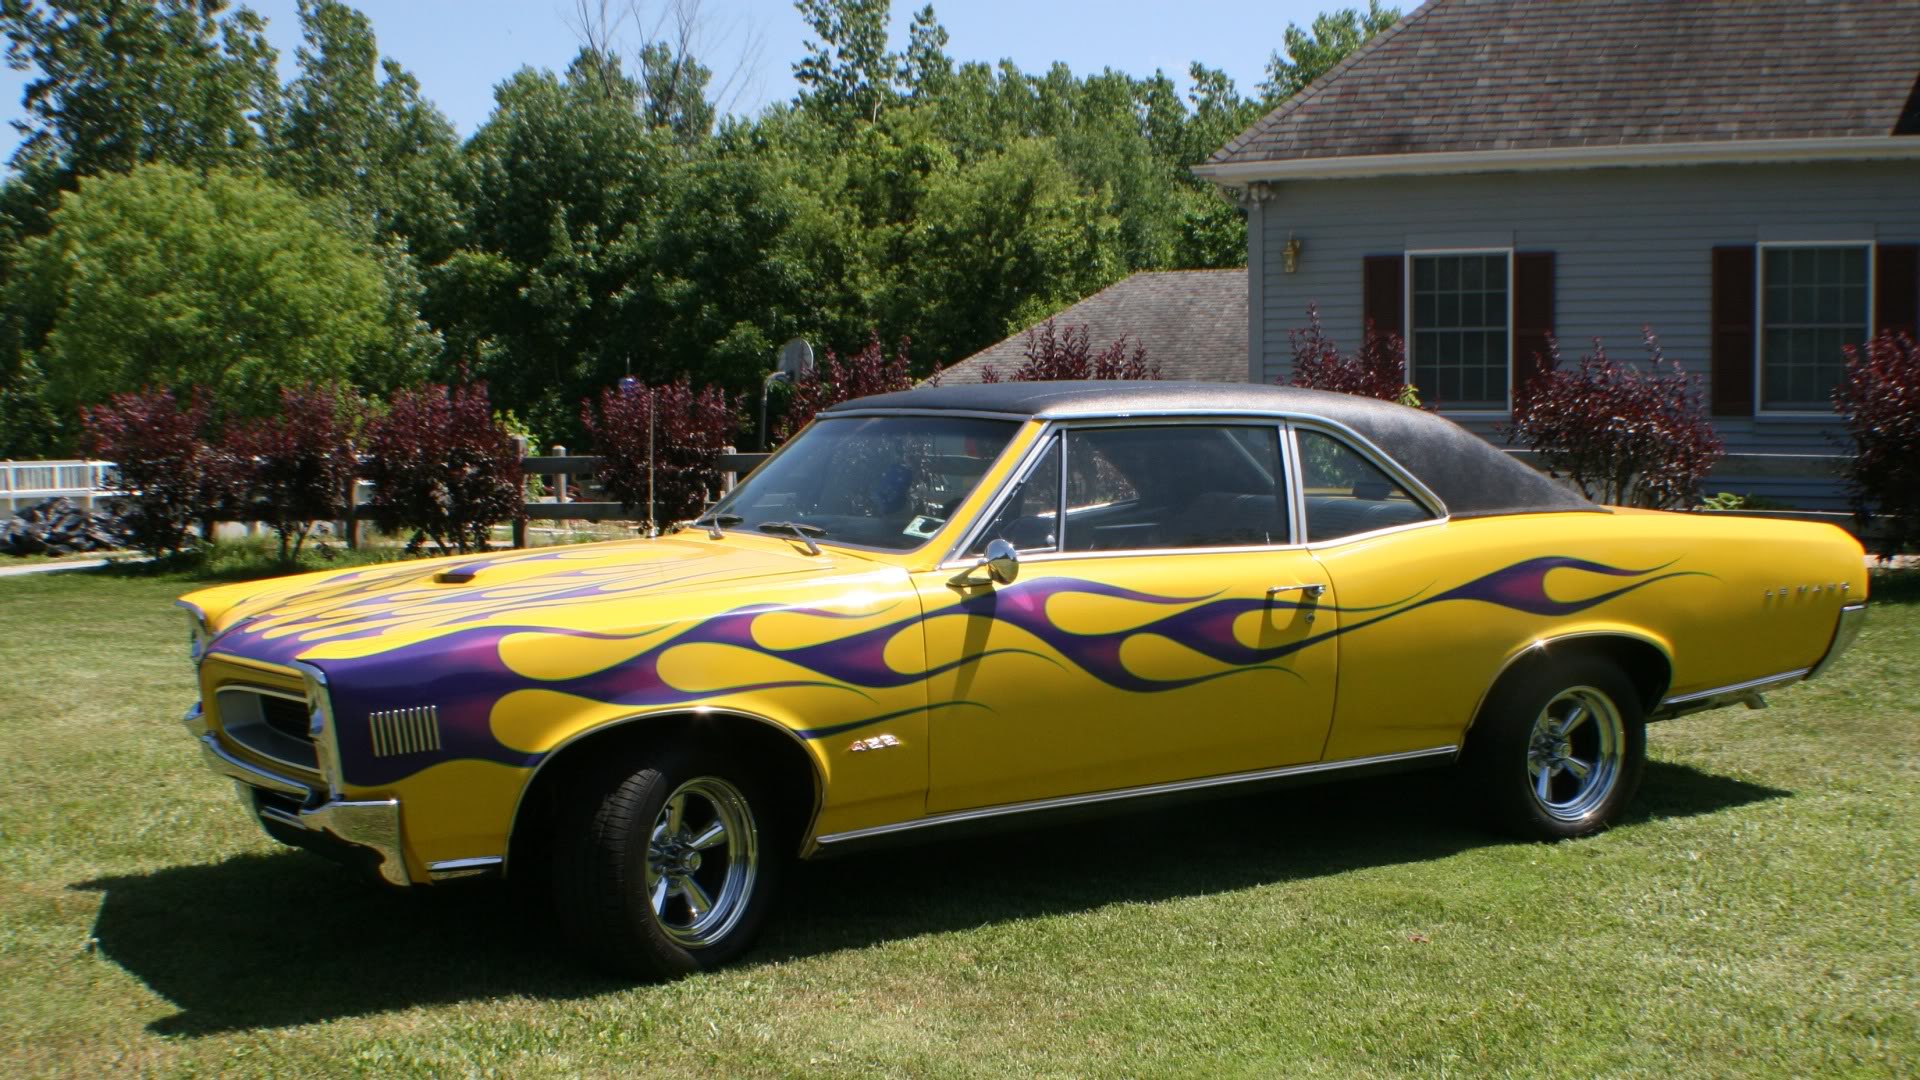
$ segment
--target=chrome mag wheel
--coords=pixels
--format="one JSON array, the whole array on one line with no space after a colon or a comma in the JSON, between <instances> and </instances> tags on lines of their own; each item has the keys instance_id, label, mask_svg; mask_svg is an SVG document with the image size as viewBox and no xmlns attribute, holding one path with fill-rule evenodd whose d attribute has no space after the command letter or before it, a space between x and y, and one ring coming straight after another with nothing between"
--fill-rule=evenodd
<instances>
[{"instance_id":1,"label":"chrome mag wheel","mask_svg":"<svg viewBox=\"0 0 1920 1080\"><path fill-rule=\"evenodd\" d=\"M1626 739L1621 711L1607 694L1591 686L1575 686L1555 694L1534 718L1527 745L1527 764L1531 793L1540 810L1555 820L1572 823L1586 819L1606 802L1620 777Z\"/></svg>"},{"instance_id":2,"label":"chrome mag wheel","mask_svg":"<svg viewBox=\"0 0 1920 1080\"><path fill-rule=\"evenodd\" d=\"M651 830L646 854L645 885L648 903L662 932L684 949L701 949L725 938L745 912L758 874L758 831L747 797L729 781L705 775L682 783L665 800Z\"/></svg>"}]
</instances>

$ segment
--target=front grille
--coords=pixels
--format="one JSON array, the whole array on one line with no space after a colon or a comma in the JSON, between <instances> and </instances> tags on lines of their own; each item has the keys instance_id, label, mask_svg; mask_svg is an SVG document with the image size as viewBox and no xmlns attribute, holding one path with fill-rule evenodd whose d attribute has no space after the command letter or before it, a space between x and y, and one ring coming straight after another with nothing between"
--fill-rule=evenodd
<instances>
[{"instance_id":1,"label":"front grille","mask_svg":"<svg viewBox=\"0 0 1920 1080\"><path fill-rule=\"evenodd\" d=\"M237 745L278 763L313 772L318 771L318 755L309 731L308 705L304 697L281 691L246 685L228 685L220 688L214 696L220 729L227 738Z\"/></svg>"}]
</instances>

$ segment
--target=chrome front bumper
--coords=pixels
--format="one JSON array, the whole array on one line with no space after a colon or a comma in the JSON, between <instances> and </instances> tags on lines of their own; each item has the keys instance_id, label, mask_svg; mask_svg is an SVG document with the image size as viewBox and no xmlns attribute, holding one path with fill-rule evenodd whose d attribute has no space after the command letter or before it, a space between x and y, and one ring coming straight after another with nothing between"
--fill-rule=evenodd
<instances>
[{"instance_id":1,"label":"chrome front bumper","mask_svg":"<svg viewBox=\"0 0 1920 1080\"><path fill-rule=\"evenodd\" d=\"M396 886L411 885L404 852L401 805L397 799L358 801L332 799L303 781L259 766L230 753L207 727L197 704L185 717L186 726L198 737L205 761L214 772L234 780L242 801L276 840L370 863L383 881Z\"/></svg>"}]
</instances>

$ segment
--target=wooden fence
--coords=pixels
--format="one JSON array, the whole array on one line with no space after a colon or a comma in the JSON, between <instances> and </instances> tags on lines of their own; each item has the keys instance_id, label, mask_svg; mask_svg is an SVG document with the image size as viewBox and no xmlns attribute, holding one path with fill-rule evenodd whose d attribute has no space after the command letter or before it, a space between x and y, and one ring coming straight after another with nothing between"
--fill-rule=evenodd
<instances>
[{"instance_id":1,"label":"wooden fence","mask_svg":"<svg viewBox=\"0 0 1920 1080\"><path fill-rule=\"evenodd\" d=\"M524 515L513 525L513 544L517 549L527 546L527 520L588 521L617 520L647 520L646 507L625 508L620 502L570 500L567 491L570 482L594 473L606 460L599 456L566 454L566 447L555 446L556 454L522 457L521 462L523 474L552 478L553 499L524 502ZM722 475L722 491L730 491L739 476L751 471L769 455L761 453L729 453L719 455L716 464Z\"/></svg>"}]
</instances>

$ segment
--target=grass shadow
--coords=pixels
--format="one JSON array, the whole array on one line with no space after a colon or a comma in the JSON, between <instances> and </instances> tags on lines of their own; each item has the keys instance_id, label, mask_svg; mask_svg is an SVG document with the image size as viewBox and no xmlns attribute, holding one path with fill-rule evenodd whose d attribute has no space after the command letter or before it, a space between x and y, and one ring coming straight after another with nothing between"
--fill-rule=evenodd
<instances>
[{"instance_id":1,"label":"grass shadow","mask_svg":"<svg viewBox=\"0 0 1920 1080\"><path fill-rule=\"evenodd\" d=\"M287 852L97 880L74 887L104 893L94 933L101 951L181 1009L149 1026L157 1034L190 1036L315 1022L411 1007L510 996L561 1000L607 992L624 984L588 973L552 948L551 915L519 901L504 886L389 891L312 856ZM1460 804L1457 777L1440 771L1174 806L1082 824L952 841L796 866L751 962L791 959L998 922L1097 909L1112 904L1206 895L1372 867L1423 862L1506 841L1483 831ZM1684 817L1786 796L1787 792L1673 764L1652 763L1632 820Z\"/></svg>"}]
</instances>

